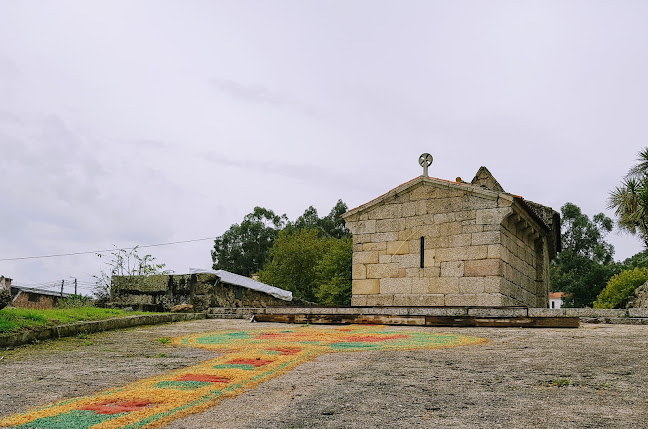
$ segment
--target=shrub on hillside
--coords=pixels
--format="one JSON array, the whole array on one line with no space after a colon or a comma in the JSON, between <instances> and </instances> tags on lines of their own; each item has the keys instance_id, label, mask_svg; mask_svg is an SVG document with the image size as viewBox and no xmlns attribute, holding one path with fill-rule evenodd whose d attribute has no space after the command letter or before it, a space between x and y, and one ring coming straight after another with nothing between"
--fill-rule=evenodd
<instances>
[{"instance_id":1,"label":"shrub on hillside","mask_svg":"<svg viewBox=\"0 0 648 429\"><path fill-rule=\"evenodd\" d=\"M612 277L608 282L606 286L599 295L594 303L594 308L625 308L629 300L633 298L635 290L640 286L648 281L648 268L635 268L633 269L624 271Z\"/></svg>"}]
</instances>

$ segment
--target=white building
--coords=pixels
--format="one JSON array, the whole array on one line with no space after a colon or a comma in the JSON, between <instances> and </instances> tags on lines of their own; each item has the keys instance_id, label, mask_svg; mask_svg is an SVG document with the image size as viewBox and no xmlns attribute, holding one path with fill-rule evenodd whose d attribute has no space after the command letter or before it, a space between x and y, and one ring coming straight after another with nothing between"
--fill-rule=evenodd
<instances>
[{"instance_id":1,"label":"white building","mask_svg":"<svg viewBox=\"0 0 648 429\"><path fill-rule=\"evenodd\" d=\"M549 308L554 309L560 309L562 306L563 302L563 298L567 295L563 292L554 292L549 294Z\"/></svg>"}]
</instances>

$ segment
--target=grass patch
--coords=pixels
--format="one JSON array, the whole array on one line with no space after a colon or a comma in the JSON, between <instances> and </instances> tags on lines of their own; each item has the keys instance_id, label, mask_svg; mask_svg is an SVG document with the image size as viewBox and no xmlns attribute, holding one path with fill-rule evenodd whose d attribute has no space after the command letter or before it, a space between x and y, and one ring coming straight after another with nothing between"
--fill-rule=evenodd
<instances>
[{"instance_id":1,"label":"grass patch","mask_svg":"<svg viewBox=\"0 0 648 429\"><path fill-rule=\"evenodd\" d=\"M549 386L554 387L560 387L558 388L566 387L570 386L572 384L570 380L565 378L556 378L558 379L551 380L548 382Z\"/></svg>"},{"instance_id":2,"label":"grass patch","mask_svg":"<svg viewBox=\"0 0 648 429\"><path fill-rule=\"evenodd\" d=\"M157 341L161 344L167 344L172 340L168 337L161 337L163 338L158 338Z\"/></svg>"},{"instance_id":3,"label":"grass patch","mask_svg":"<svg viewBox=\"0 0 648 429\"><path fill-rule=\"evenodd\" d=\"M145 314L141 312L126 312L116 309L106 309L94 307L79 307L77 308L39 310L14 308L5 308L0 311L0 333L7 333L18 332L82 321L89 321L100 320L123 316L129 316L135 314Z\"/></svg>"}]
</instances>

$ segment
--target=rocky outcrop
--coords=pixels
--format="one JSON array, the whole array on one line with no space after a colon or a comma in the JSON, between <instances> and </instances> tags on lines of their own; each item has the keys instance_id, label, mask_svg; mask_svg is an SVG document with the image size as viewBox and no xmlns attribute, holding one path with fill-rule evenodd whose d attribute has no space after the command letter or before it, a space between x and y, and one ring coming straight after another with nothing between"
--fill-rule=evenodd
<instances>
[{"instance_id":1,"label":"rocky outcrop","mask_svg":"<svg viewBox=\"0 0 648 429\"><path fill-rule=\"evenodd\" d=\"M648 308L648 281L646 283L638 287L635 291L635 298L628 303L628 308Z\"/></svg>"},{"instance_id":2,"label":"rocky outcrop","mask_svg":"<svg viewBox=\"0 0 648 429\"><path fill-rule=\"evenodd\" d=\"M12 297L11 293L7 290L4 290L0 291L0 309L4 308L12 302Z\"/></svg>"}]
</instances>

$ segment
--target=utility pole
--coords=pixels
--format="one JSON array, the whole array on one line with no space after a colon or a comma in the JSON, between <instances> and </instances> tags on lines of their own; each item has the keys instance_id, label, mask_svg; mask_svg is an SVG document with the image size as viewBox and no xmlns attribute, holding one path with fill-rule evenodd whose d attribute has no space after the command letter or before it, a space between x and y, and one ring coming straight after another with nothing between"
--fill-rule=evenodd
<instances>
[{"instance_id":1,"label":"utility pole","mask_svg":"<svg viewBox=\"0 0 648 429\"><path fill-rule=\"evenodd\" d=\"M62 280L61 287L61 289L60 296L63 297L64 284L65 280Z\"/></svg>"},{"instance_id":2,"label":"utility pole","mask_svg":"<svg viewBox=\"0 0 648 429\"><path fill-rule=\"evenodd\" d=\"M77 278L74 278L74 294L77 295Z\"/></svg>"}]
</instances>

